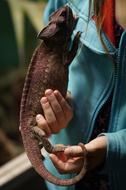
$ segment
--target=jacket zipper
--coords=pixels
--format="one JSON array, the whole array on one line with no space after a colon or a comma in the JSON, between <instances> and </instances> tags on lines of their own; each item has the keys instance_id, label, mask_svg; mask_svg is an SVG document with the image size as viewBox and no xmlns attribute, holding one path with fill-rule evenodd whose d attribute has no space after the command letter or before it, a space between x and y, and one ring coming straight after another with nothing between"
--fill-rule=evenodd
<instances>
[{"instance_id":1,"label":"jacket zipper","mask_svg":"<svg viewBox=\"0 0 126 190\"><path fill-rule=\"evenodd\" d=\"M114 68L115 72L114 70L114 77L115 85L114 86L113 97L111 109L110 117L108 130L110 130L113 122L113 114L115 110L115 106L116 100L115 102L116 98L116 94L118 85L118 80L119 66L120 55L120 51L116 51L116 60L117 58L116 64Z\"/></svg>"},{"instance_id":2,"label":"jacket zipper","mask_svg":"<svg viewBox=\"0 0 126 190\"><path fill-rule=\"evenodd\" d=\"M112 102L110 115L109 122L108 130L110 130L110 128L113 122L112 119L113 121L113 116L115 104L115 100L117 85L118 77L119 67L120 53L118 53L118 50L115 55L117 58L117 60L116 65L113 65L113 70L114 70L112 79L111 79L112 81L109 86L112 86L109 88L108 86L108 91L106 91L107 96L106 94L105 97L103 97L99 103L94 113L94 117L93 115L91 123L90 126L92 130L94 125L99 112L104 105L108 99L112 91L113 88L113 97ZM88 136L88 139L87 140L89 141L92 131L91 131Z\"/></svg>"}]
</instances>

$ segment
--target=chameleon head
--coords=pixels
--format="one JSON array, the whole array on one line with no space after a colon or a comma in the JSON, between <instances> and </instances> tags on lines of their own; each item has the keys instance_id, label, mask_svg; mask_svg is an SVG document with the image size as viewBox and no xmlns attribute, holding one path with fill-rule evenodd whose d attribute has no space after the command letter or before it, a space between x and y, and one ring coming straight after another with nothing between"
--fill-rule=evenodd
<instances>
[{"instance_id":1,"label":"chameleon head","mask_svg":"<svg viewBox=\"0 0 126 190\"><path fill-rule=\"evenodd\" d=\"M73 14L71 8L67 6L64 6L62 7L50 15L49 20L49 22L47 26L38 34L38 38L43 40L52 41L58 44L60 44L68 41L71 35L76 23L76 20Z\"/></svg>"}]
</instances>

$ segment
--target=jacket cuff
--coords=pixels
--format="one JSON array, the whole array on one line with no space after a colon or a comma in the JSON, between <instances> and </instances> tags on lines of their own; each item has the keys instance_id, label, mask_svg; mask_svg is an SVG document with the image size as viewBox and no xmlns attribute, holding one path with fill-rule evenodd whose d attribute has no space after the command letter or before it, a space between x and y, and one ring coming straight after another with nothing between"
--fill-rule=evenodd
<instances>
[{"instance_id":1,"label":"jacket cuff","mask_svg":"<svg viewBox=\"0 0 126 190\"><path fill-rule=\"evenodd\" d=\"M104 169L106 172L112 172L110 171L114 172L113 171L118 173L119 171L123 172L125 170L126 166L126 131L122 130L122 131L110 133L103 133L98 136L104 136L102 135L106 136L107 140L107 151L106 158L105 162Z\"/></svg>"}]
</instances>

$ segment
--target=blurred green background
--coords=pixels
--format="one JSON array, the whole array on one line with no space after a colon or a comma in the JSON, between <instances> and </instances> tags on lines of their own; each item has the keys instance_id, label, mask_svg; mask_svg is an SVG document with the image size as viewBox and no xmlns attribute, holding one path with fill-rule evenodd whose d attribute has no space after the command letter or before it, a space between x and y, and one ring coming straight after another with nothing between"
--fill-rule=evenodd
<instances>
[{"instance_id":1,"label":"blurred green background","mask_svg":"<svg viewBox=\"0 0 126 190\"><path fill-rule=\"evenodd\" d=\"M43 27L42 17L44 9L46 4L46 0L0 0L0 146L1 150L0 165L5 163L9 160L22 152L23 150L22 142L18 128L19 124L19 111L21 95L25 76L28 65L33 52L39 41L36 38L37 34Z\"/></svg>"}]
</instances>

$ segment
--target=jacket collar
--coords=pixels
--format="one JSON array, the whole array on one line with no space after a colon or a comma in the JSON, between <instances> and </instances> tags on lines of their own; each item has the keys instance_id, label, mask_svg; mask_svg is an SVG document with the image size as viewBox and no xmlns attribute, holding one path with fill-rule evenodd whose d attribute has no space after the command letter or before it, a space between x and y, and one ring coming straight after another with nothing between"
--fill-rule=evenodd
<instances>
[{"instance_id":1,"label":"jacket collar","mask_svg":"<svg viewBox=\"0 0 126 190\"><path fill-rule=\"evenodd\" d=\"M80 39L81 43L91 49L93 51L94 51L99 54L106 54L106 52L104 48L98 35L95 22L92 18L93 14L94 14L92 9L91 12L91 18L88 18L89 11L88 13L89 7L89 0L68 0L68 4L72 9L74 14L79 18L77 23L76 28L74 31L74 36L78 31L82 32ZM116 50L116 49L113 44L112 44L107 36L103 31L102 36L103 40L110 54L111 55L115 54Z\"/></svg>"}]
</instances>

